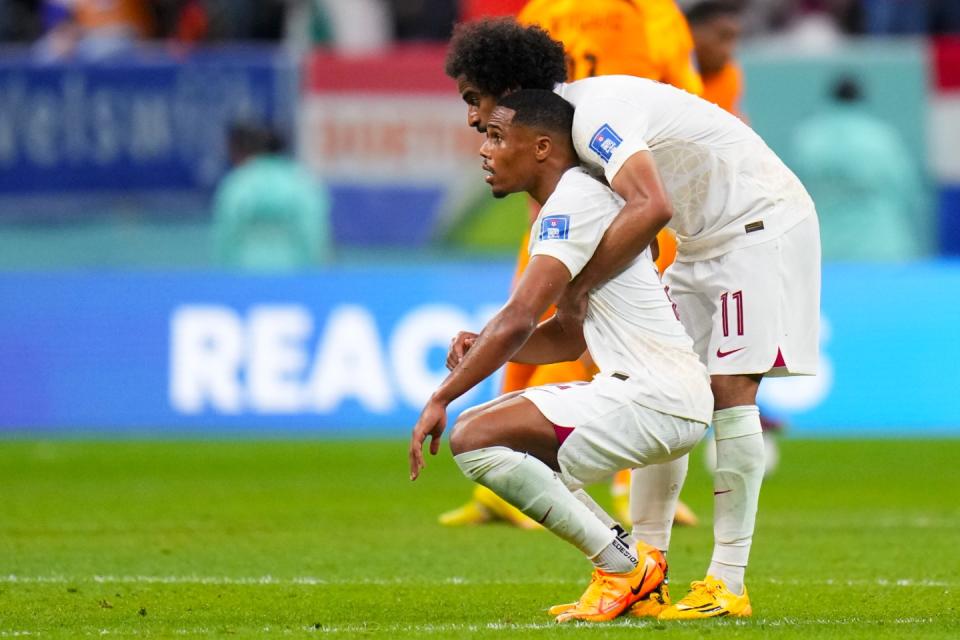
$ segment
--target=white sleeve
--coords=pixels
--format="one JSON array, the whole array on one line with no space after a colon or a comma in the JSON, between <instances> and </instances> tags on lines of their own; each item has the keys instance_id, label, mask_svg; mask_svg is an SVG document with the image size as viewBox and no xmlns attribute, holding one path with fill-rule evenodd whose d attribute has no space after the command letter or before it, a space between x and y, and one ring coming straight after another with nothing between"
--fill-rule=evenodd
<instances>
[{"instance_id":1,"label":"white sleeve","mask_svg":"<svg viewBox=\"0 0 960 640\"><path fill-rule=\"evenodd\" d=\"M530 256L543 255L552 256L564 264L570 273L571 279L581 271L593 254L610 220L601 206L591 205L587 196L567 200L547 201L531 231Z\"/></svg>"},{"instance_id":2,"label":"white sleeve","mask_svg":"<svg viewBox=\"0 0 960 640\"><path fill-rule=\"evenodd\" d=\"M575 111L573 127L573 141L579 157L595 174L603 173L608 183L612 183L614 178L626 160L637 152L650 150L646 139L648 126L645 114L635 105L622 100L601 97L591 98L587 97L578 104Z\"/></svg>"}]
</instances>

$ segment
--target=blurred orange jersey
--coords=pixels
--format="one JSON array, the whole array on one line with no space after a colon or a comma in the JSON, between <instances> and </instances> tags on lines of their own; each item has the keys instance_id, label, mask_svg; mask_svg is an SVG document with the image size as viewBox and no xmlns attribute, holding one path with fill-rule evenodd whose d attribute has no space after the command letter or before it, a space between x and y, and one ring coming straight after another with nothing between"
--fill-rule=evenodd
<instances>
[{"instance_id":1,"label":"blurred orange jersey","mask_svg":"<svg viewBox=\"0 0 960 640\"><path fill-rule=\"evenodd\" d=\"M568 81L599 75L624 74L648 78L671 84L698 95L702 93L702 82L693 62L693 40L685 18L673 0L531 0L517 17L521 23L540 25L554 38L563 42L568 58Z\"/></svg>"},{"instance_id":2,"label":"blurred orange jersey","mask_svg":"<svg viewBox=\"0 0 960 640\"><path fill-rule=\"evenodd\" d=\"M87 29L115 28L128 28L141 37L150 37L152 30L152 23L150 14L145 2L141 0L76 0L73 4L74 15L78 24Z\"/></svg>"},{"instance_id":3,"label":"blurred orange jersey","mask_svg":"<svg viewBox=\"0 0 960 640\"><path fill-rule=\"evenodd\" d=\"M731 113L740 117L740 100L743 89L742 71L734 62L728 62L720 71L713 75L703 76L704 92L702 97Z\"/></svg>"}]
</instances>

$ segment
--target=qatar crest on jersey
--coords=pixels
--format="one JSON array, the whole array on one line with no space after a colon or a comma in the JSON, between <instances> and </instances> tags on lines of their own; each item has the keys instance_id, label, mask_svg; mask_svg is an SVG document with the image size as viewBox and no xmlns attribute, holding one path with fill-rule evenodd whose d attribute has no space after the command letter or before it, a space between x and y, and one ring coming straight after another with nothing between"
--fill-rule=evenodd
<instances>
[{"instance_id":1,"label":"qatar crest on jersey","mask_svg":"<svg viewBox=\"0 0 960 640\"><path fill-rule=\"evenodd\" d=\"M614 150L622 143L622 139L612 128L609 124L603 124L593 136L590 143L590 149L597 153L604 162L608 162L610 159Z\"/></svg>"},{"instance_id":2,"label":"qatar crest on jersey","mask_svg":"<svg viewBox=\"0 0 960 640\"><path fill-rule=\"evenodd\" d=\"M538 239L541 241L548 240L566 240L569 236L569 224L570 220L568 215L551 215L543 218L541 222L541 226Z\"/></svg>"}]
</instances>

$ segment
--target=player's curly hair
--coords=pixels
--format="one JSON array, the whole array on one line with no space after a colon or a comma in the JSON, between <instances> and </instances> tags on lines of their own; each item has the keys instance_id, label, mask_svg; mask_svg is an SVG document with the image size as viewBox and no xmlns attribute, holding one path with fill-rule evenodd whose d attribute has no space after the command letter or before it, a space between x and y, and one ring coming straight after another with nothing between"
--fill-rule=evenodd
<instances>
[{"instance_id":1,"label":"player's curly hair","mask_svg":"<svg viewBox=\"0 0 960 640\"><path fill-rule=\"evenodd\" d=\"M566 81L566 67L563 45L549 36L543 29L535 26L523 26L511 18L496 18L461 24L455 28L450 43L445 64L445 74L455 79L464 76L481 91L499 97L509 90L518 89L539 89L552 90L556 84Z\"/></svg>"}]
</instances>

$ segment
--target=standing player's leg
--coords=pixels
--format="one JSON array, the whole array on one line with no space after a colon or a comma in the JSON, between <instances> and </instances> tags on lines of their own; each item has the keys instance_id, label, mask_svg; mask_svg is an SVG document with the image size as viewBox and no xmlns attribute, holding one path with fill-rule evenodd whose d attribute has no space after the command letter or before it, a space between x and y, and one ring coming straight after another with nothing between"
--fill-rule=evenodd
<instances>
[{"instance_id":1,"label":"standing player's leg","mask_svg":"<svg viewBox=\"0 0 960 640\"><path fill-rule=\"evenodd\" d=\"M718 460L714 481L714 551L706 580L694 583L690 593L661 613L660 618L705 617L720 615L750 615L749 601L743 588L743 578L751 545L763 468L763 446L759 416L755 401L760 375L740 375L741 371L767 371L774 361L778 317L758 319L764 312L764 300L776 286L777 274L761 270L759 284L749 275L749 266L740 266L744 273L737 271L738 261L729 259L729 255L712 260L694 263L678 262L667 272L665 280L696 351L708 367L715 404L712 423L717 444ZM767 261L776 252L767 247L749 258ZM725 595L724 605L719 607L714 593L720 589ZM755 317L747 324L745 317Z\"/></svg>"},{"instance_id":2,"label":"standing player's leg","mask_svg":"<svg viewBox=\"0 0 960 640\"><path fill-rule=\"evenodd\" d=\"M712 375L712 388L715 399L713 422L717 452L717 466L714 476L714 552L707 574L722 581L731 593L737 595L744 594L744 576L750 552L764 469L764 447L759 412L755 400L762 375Z\"/></svg>"},{"instance_id":3,"label":"standing player's leg","mask_svg":"<svg viewBox=\"0 0 960 640\"><path fill-rule=\"evenodd\" d=\"M818 343L820 274L819 233L816 216L812 214L784 235L764 243L729 253L712 260L686 264L667 273L678 285L671 290L680 310L681 318L695 342L695 349L708 366L715 400L713 420L717 450L717 468L714 480L714 551L706 580L695 582L688 596L660 614L662 619L699 618L721 615L750 615L752 610L743 580L751 546L764 469L764 444L756 397L763 375L808 375L816 372ZM708 311L711 320L708 326L705 321Z\"/></svg>"}]
</instances>

